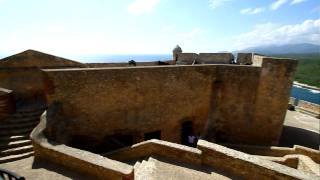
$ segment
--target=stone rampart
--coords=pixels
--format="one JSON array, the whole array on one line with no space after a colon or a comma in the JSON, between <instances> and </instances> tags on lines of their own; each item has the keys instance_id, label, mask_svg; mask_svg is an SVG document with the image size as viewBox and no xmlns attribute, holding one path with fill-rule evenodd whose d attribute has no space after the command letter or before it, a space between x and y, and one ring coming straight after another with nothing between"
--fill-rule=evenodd
<instances>
[{"instance_id":1,"label":"stone rampart","mask_svg":"<svg viewBox=\"0 0 320 180\"><path fill-rule=\"evenodd\" d=\"M198 53L200 54L192 53L179 53L178 56L176 64L181 65L203 64L230 64L233 62L234 58L233 54L231 53Z\"/></svg>"},{"instance_id":2,"label":"stone rampart","mask_svg":"<svg viewBox=\"0 0 320 180\"><path fill-rule=\"evenodd\" d=\"M238 53L237 56L237 64L244 65L252 65L253 61L252 63L253 55L253 53Z\"/></svg>"},{"instance_id":3,"label":"stone rampart","mask_svg":"<svg viewBox=\"0 0 320 180\"><path fill-rule=\"evenodd\" d=\"M199 53L199 55L196 61L198 65L199 64L231 64L234 59L234 57L232 53Z\"/></svg>"},{"instance_id":4,"label":"stone rampart","mask_svg":"<svg viewBox=\"0 0 320 180\"><path fill-rule=\"evenodd\" d=\"M191 64L195 63L196 59L198 58L198 54L194 53L179 53L178 56L176 64L181 65L193 65Z\"/></svg>"},{"instance_id":5,"label":"stone rampart","mask_svg":"<svg viewBox=\"0 0 320 180\"><path fill-rule=\"evenodd\" d=\"M48 77L47 81L51 83L52 90L47 96L49 106L62 105L61 123L65 124L63 131L71 139L75 136L89 136L98 144L104 141L105 137L116 134L129 135L133 137L133 143L142 142L145 133L161 131L161 138L167 141L181 143L181 137L182 123L190 120L193 124L193 133L202 135L210 141L266 145L277 144L280 135L287 106L293 73L296 63L295 61L273 59L269 58L264 61L262 67L229 65L164 66L150 67L78 69L58 69L44 70Z\"/></svg>"}]
</instances>

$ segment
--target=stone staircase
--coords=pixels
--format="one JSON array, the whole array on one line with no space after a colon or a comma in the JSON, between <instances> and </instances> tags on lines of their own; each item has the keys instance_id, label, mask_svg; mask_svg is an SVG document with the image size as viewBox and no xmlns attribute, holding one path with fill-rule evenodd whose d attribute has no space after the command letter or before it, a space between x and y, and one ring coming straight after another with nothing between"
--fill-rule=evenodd
<instances>
[{"instance_id":1,"label":"stone staircase","mask_svg":"<svg viewBox=\"0 0 320 180\"><path fill-rule=\"evenodd\" d=\"M41 115L46 108L40 107L29 109L16 109L18 110L5 119L0 121L0 164L17 160L29 157L34 154L32 144L29 136L34 127L39 123Z\"/></svg>"}]
</instances>

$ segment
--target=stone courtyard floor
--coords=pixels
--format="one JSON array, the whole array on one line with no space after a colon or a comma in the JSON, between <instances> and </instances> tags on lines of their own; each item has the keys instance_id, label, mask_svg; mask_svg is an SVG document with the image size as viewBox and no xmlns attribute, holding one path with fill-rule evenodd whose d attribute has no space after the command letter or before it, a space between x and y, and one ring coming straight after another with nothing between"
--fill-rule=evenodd
<instances>
[{"instance_id":1,"label":"stone courtyard floor","mask_svg":"<svg viewBox=\"0 0 320 180\"><path fill-rule=\"evenodd\" d=\"M87 180L91 180L96 178L89 177L85 175L81 175L81 174L70 171L64 168L59 167L59 166L41 161L35 161L33 156L31 157L16 161L3 164L0 164L0 168L2 168L16 173L21 176L23 176L28 180L65 180L72 179Z\"/></svg>"},{"instance_id":2,"label":"stone courtyard floor","mask_svg":"<svg viewBox=\"0 0 320 180\"><path fill-rule=\"evenodd\" d=\"M320 140L320 119L294 111L287 111L282 134L279 146L291 147L296 144L296 145L300 145L318 150L319 150Z\"/></svg>"},{"instance_id":3,"label":"stone courtyard floor","mask_svg":"<svg viewBox=\"0 0 320 180\"><path fill-rule=\"evenodd\" d=\"M297 144L316 149L319 149L320 135L319 137L320 125L320 119L305 115L295 111L287 111L287 113L281 138L280 139L280 146L284 146L291 147L295 144ZM34 157L30 157L28 158L8 163L0 164L0 168L3 168L12 171L29 179L35 180L40 179L65 180L66 179L94 179L94 178L79 174L53 164L49 164L45 162L39 161L34 161Z\"/></svg>"}]
</instances>

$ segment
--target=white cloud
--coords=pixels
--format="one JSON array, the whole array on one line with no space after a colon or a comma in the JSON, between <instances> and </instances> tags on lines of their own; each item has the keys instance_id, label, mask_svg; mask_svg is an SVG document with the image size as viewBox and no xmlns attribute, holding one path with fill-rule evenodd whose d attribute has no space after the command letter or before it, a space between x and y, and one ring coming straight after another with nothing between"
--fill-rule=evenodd
<instances>
[{"instance_id":1,"label":"white cloud","mask_svg":"<svg viewBox=\"0 0 320 180\"><path fill-rule=\"evenodd\" d=\"M277 44L284 44L303 43L307 43L320 44L320 18L315 20L305 20L302 24L284 25L280 25L271 23L256 25L253 30L247 33L242 34L235 38L234 45L235 49L242 49L248 47Z\"/></svg>"},{"instance_id":2,"label":"white cloud","mask_svg":"<svg viewBox=\"0 0 320 180\"><path fill-rule=\"evenodd\" d=\"M209 6L214 9L215 9L221 6L227 2L232 1L230 0L209 0Z\"/></svg>"},{"instance_id":3,"label":"white cloud","mask_svg":"<svg viewBox=\"0 0 320 180\"><path fill-rule=\"evenodd\" d=\"M301 3L307 1L305 0L294 0L289 4L293 5Z\"/></svg>"},{"instance_id":4,"label":"white cloud","mask_svg":"<svg viewBox=\"0 0 320 180\"><path fill-rule=\"evenodd\" d=\"M156 6L160 3L160 0L135 0L133 3L128 6L128 10L130 13L137 14L141 14L145 13L152 12Z\"/></svg>"},{"instance_id":5,"label":"white cloud","mask_svg":"<svg viewBox=\"0 0 320 180\"><path fill-rule=\"evenodd\" d=\"M247 9L243 9L239 12L242 14L256 14L261 13L265 11L265 8L245 8Z\"/></svg>"},{"instance_id":6,"label":"white cloud","mask_svg":"<svg viewBox=\"0 0 320 180\"><path fill-rule=\"evenodd\" d=\"M276 1L272 3L270 7L272 11L273 10L276 10L286 3L287 3L288 0L276 0Z\"/></svg>"},{"instance_id":7,"label":"white cloud","mask_svg":"<svg viewBox=\"0 0 320 180\"><path fill-rule=\"evenodd\" d=\"M193 28L190 32L183 33L180 35L184 38L192 38L199 34L200 32L201 34L201 28L197 27Z\"/></svg>"}]
</instances>

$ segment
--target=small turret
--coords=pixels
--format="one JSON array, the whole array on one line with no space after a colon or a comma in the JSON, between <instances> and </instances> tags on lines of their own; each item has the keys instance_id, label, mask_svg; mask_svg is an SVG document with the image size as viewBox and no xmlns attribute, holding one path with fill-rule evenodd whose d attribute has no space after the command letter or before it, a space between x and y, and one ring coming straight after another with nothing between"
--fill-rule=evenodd
<instances>
[{"instance_id":1,"label":"small turret","mask_svg":"<svg viewBox=\"0 0 320 180\"><path fill-rule=\"evenodd\" d=\"M179 45L175 45L177 46L173 49L173 60L175 65L176 63L176 62L178 59L178 55L183 52L182 51L182 50L180 46Z\"/></svg>"}]
</instances>

